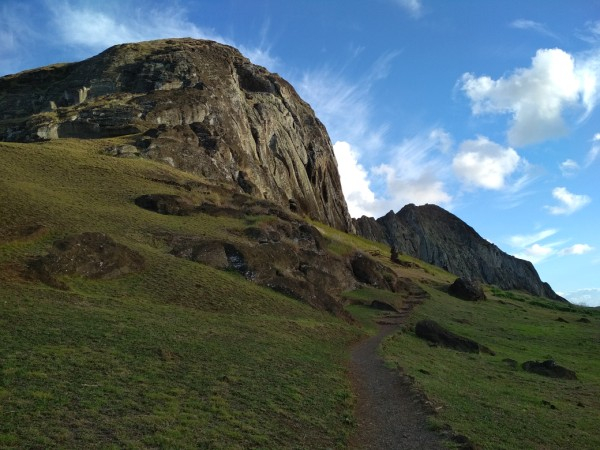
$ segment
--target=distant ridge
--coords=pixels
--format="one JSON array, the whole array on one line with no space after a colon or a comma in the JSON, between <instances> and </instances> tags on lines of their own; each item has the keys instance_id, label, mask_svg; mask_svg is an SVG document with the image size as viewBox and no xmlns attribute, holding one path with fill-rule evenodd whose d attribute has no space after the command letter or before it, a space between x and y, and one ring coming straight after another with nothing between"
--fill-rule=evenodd
<instances>
[{"instance_id":1,"label":"distant ridge","mask_svg":"<svg viewBox=\"0 0 600 450\"><path fill-rule=\"evenodd\" d=\"M553 291L548 283L542 282L532 263L507 254L491 243L484 239L471 227L459 218L438 206L429 204L421 206L411 204L404 206L396 215L392 211L377 220L364 216L353 221L358 235L375 241L387 243L402 253L415 257L444 269L458 276L480 280L488 284L495 285L503 289L511 289L522 290L531 294L559 301L568 302Z\"/></svg>"}]
</instances>

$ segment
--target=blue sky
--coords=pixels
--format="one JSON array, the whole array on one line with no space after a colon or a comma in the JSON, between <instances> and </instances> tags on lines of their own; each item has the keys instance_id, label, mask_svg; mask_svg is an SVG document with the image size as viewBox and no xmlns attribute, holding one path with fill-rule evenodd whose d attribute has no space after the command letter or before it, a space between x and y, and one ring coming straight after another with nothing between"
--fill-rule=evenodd
<instances>
[{"instance_id":1,"label":"blue sky","mask_svg":"<svg viewBox=\"0 0 600 450\"><path fill-rule=\"evenodd\" d=\"M246 56L289 80L326 125L334 145L347 201L354 218L364 214L377 217L410 203L436 203L462 218L483 236L507 252L532 261L545 281L570 300L600 306L600 239L596 228L600 220L600 0L484 0L303 0L138 1L0 0L0 75L57 62L75 61L94 55L113 44L160 38L189 36L216 40L239 48Z\"/></svg>"}]
</instances>

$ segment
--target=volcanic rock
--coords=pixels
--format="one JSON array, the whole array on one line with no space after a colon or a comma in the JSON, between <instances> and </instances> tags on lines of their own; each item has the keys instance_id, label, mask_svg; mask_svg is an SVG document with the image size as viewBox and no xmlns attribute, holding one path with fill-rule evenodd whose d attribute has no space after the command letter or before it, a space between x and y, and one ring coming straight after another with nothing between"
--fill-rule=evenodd
<instances>
[{"instance_id":1,"label":"volcanic rock","mask_svg":"<svg viewBox=\"0 0 600 450\"><path fill-rule=\"evenodd\" d=\"M70 236L55 243L47 255L33 260L29 263L29 269L40 280L54 286L64 288L64 284L56 278L65 275L77 275L94 279L109 279L142 270L145 265L143 257L138 253L121 244L117 243L110 237L102 233L92 232L88 232Z\"/></svg>"},{"instance_id":2,"label":"volcanic rock","mask_svg":"<svg viewBox=\"0 0 600 450\"><path fill-rule=\"evenodd\" d=\"M182 216L189 215L197 209L190 201L177 195L167 194L145 194L135 199L134 201L136 205L142 208L162 214L167 215L175 215Z\"/></svg>"},{"instance_id":3,"label":"volcanic rock","mask_svg":"<svg viewBox=\"0 0 600 450\"><path fill-rule=\"evenodd\" d=\"M462 278L458 278L449 286L448 292L452 295L458 298L469 301L474 301L485 300L485 295L481 284L475 281L468 279Z\"/></svg>"},{"instance_id":4,"label":"volcanic rock","mask_svg":"<svg viewBox=\"0 0 600 450\"><path fill-rule=\"evenodd\" d=\"M291 85L279 76L251 63L234 48L209 41L189 39L170 39L115 46L90 59L76 63L54 65L0 78L0 141L31 141L69 137L87 139L135 134L132 140L141 156L157 160L260 198L268 199L288 209L345 231L352 231L352 224L343 195L332 145L325 129L308 104L301 99ZM107 150L117 156L132 156L137 153L130 147L117 147Z\"/></svg>"},{"instance_id":5,"label":"volcanic rock","mask_svg":"<svg viewBox=\"0 0 600 450\"><path fill-rule=\"evenodd\" d=\"M575 380L577 379L576 373L573 371L557 364L552 360L546 360L542 362L534 361L527 361L522 364L522 367L525 371L548 377Z\"/></svg>"},{"instance_id":6,"label":"volcanic rock","mask_svg":"<svg viewBox=\"0 0 600 450\"><path fill-rule=\"evenodd\" d=\"M489 349L470 339L451 332L440 325L436 321L426 319L418 322L415 327L415 334L419 337L435 344L454 349L463 352L477 353L482 352L494 355L494 352Z\"/></svg>"},{"instance_id":7,"label":"volcanic rock","mask_svg":"<svg viewBox=\"0 0 600 450\"><path fill-rule=\"evenodd\" d=\"M435 205L416 206L410 203L395 214L391 211L377 220L364 216L354 221L356 233L366 238L394 246L399 252L412 256L439 267L459 277L480 280L487 284L495 285L505 290L522 290L534 295L564 302L568 302L556 294L548 284L541 281L539 276L531 263L506 254L495 245L484 239L471 227L454 215Z\"/></svg>"}]
</instances>

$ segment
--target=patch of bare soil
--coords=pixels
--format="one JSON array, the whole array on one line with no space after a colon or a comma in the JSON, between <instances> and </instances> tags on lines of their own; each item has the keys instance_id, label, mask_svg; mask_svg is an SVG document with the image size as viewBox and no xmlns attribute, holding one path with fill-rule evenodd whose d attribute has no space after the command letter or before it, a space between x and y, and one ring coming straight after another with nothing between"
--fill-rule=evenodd
<instances>
[{"instance_id":1,"label":"patch of bare soil","mask_svg":"<svg viewBox=\"0 0 600 450\"><path fill-rule=\"evenodd\" d=\"M350 448L365 450L372 449L383 450L388 449L433 450L446 448L442 443L442 438L427 427L426 421L428 413L422 398L398 372L385 366L384 361L378 355L378 348L383 339L398 329L409 311L405 310L389 316L385 321L378 322L379 328L378 334L355 345L351 355L350 371L353 388L357 397L356 415L357 421L357 429L351 441Z\"/></svg>"}]
</instances>

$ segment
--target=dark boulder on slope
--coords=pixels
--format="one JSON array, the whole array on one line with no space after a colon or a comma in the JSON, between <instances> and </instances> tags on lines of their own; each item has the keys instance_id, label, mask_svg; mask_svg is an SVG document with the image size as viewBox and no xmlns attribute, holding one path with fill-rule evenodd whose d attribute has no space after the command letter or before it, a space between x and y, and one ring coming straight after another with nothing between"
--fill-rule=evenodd
<instances>
[{"instance_id":1,"label":"dark boulder on slope","mask_svg":"<svg viewBox=\"0 0 600 450\"><path fill-rule=\"evenodd\" d=\"M394 246L398 251L442 268L460 277L480 280L484 283L494 285L507 290L522 290L534 295L565 302L567 301L556 294L548 284L541 281L532 263L507 254L495 245L484 239L471 227L454 215L435 205L416 206L410 203L395 214L391 211L377 220L364 216L354 221L356 233L366 238Z\"/></svg>"},{"instance_id":2,"label":"dark boulder on slope","mask_svg":"<svg viewBox=\"0 0 600 450\"><path fill-rule=\"evenodd\" d=\"M482 287L480 283L469 279L463 278L458 278L449 286L448 293L458 298L469 301L477 301L486 299L485 294Z\"/></svg>"},{"instance_id":3,"label":"dark boulder on slope","mask_svg":"<svg viewBox=\"0 0 600 450\"><path fill-rule=\"evenodd\" d=\"M162 161L175 167L207 178L258 198L270 200L285 208L345 231L352 230L352 224L343 195L335 158L329 136L309 105L302 100L291 85L279 76L253 64L234 48L209 41L185 38L161 40L114 46L96 56L77 63L53 65L0 78L0 140L25 142L61 138L91 139L129 135L140 156ZM105 153L124 156L120 150L109 147ZM128 147L127 155L137 155L136 151Z\"/></svg>"}]
</instances>

